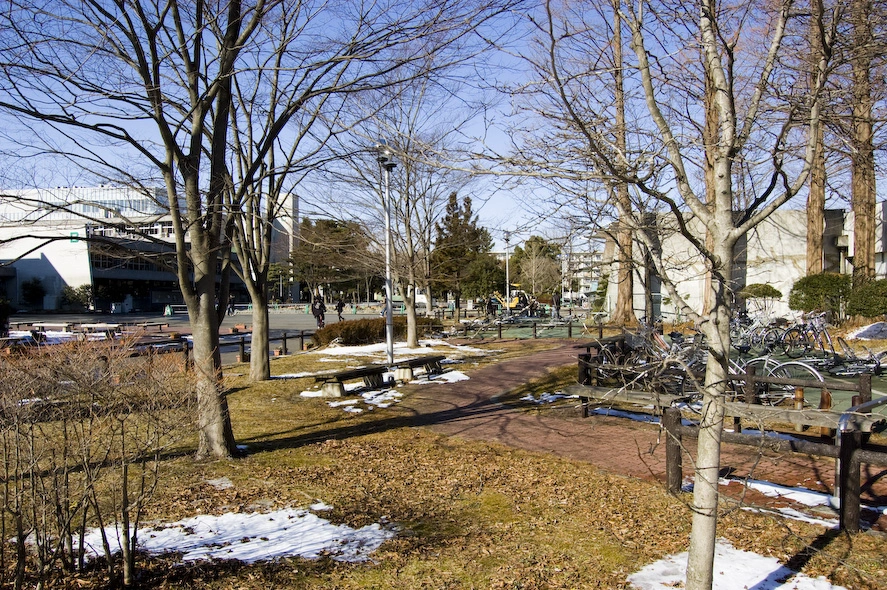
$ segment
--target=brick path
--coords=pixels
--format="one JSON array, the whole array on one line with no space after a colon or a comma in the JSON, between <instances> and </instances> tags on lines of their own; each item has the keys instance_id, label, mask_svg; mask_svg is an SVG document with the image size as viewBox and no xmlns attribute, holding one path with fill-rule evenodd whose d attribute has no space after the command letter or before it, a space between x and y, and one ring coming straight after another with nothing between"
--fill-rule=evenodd
<instances>
[{"instance_id":1,"label":"brick path","mask_svg":"<svg viewBox=\"0 0 887 590\"><path fill-rule=\"evenodd\" d=\"M477 440L495 441L521 449L545 452L593 464L607 471L660 482L665 482L665 446L657 424L649 424L617 417L594 415L587 418L579 418L579 412L527 412L503 406L496 401L496 397L529 380L542 376L553 367L576 364L577 348L572 343L527 357L493 364L469 373L470 380L439 386L419 386L408 389L411 393L403 403L417 412L419 423L441 433ZM789 486L831 493L834 487L834 460L800 454L765 452L747 446L723 445L721 462L722 471L729 468L733 478L749 478ZM863 466L863 504L887 506L887 468ZM734 483L720 489L725 496L742 497L744 502L770 508L793 505L789 500L770 498ZM684 458L684 481L692 480L692 463ZM873 528L887 531L887 516L882 516ZM687 443L695 455L695 440L690 439ZM837 517L826 512L819 517Z\"/></svg>"}]
</instances>

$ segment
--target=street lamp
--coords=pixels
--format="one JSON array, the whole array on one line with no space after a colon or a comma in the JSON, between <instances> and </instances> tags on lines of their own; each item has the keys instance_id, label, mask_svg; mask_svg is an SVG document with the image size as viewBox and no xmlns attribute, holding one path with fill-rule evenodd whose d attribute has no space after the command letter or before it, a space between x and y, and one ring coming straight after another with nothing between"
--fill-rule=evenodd
<instances>
[{"instance_id":1,"label":"street lamp","mask_svg":"<svg viewBox=\"0 0 887 590\"><path fill-rule=\"evenodd\" d=\"M390 368L394 363L394 355L393 351L394 343L393 316L393 291L391 265L391 217L390 194L390 173L396 167L393 152L387 141L383 139L376 145L377 159L382 171L384 190L383 196L385 219L385 287L387 303L385 312L386 322L386 340L387 362Z\"/></svg>"},{"instance_id":2,"label":"street lamp","mask_svg":"<svg viewBox=\"0 0 887 590\"><path fill-rule=\"evenodd\" d=\"M505 252L506 272L506 315L511 315L510 304L511 300L510 291L510 282L509 259L509 249L511 233L507 231L504 234L504 239L506 246Z\"/></svg>"}]
</instances>

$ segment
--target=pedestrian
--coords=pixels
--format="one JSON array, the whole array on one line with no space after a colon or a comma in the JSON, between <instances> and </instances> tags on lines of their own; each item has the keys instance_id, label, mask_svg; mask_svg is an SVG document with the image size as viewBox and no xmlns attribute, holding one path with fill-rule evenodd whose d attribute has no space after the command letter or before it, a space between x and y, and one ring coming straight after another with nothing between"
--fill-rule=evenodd
<instances>
[{"instance_id":1,"label":"pedestrian","mask_svg":"<svg viewBox=\"0 0 887 590\"><path fill-rule=\"evenodd\" d=\"M554 318L560 319L561 296L559 292L555 291L552 295L552 305L554 313Z\"/></svg>"},{"instance_id":2,"label":"pedestrian","mask_svg":"<svg viewBox=\"0 0 887 590\"><path fill-rule=\"evenodd\" d=\"M315 296L314 300L313 300L311 309L317 323L317 328L320 329L324 328L325 324L325 320L324 315L326 311L326 307L321 296Z\"/></svg>"},{"instance_id":3,"label":"pedestrian","mask_svg":"<svg viewBox=\"0 0 887 590\"><path fill-rule=\"evenodd\" d=\"M495 317L497 312L497 308L496 301L492 294L487 301L487 307L486 312L489 317Z\"/></svg>"},{"instance_id":4,"label":"pedestrian","mask_svg":"<svg viewBox=\"0 0 887 590\"><path fill-rule=\"evenodd\" d=\"M343 313L345 305L341 298L338 298L336 302L335 307L337 313L338 321L341 322L343 321Z\"/></svg>"}]
</instances>

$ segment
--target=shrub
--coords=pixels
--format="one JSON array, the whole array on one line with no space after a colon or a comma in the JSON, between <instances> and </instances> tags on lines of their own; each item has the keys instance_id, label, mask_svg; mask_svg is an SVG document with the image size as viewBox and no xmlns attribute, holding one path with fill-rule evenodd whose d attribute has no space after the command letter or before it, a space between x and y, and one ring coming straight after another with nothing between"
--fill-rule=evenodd
<instances>
[{"instance_id":1,"label":"shrub","mask_svg":"<svg viewBox=\"0 0 887 590\"><path fill-rule=\"evenodd\" d=\"M193 436L196 401L194 379L182 370L183 363L177 355L134 357L132 343L118 340L110 342L85 342L40 346L17 355L7 355L0 365L0 451L5 459L4 469L5 485L0 488L0 506L12 527L4 529L4 542L17 548L4 556L4 573L15 571L15 587L44 587L63 570L86 569L85 550L78 545L90 526L116 526L121 535L106 536L94 549L104 557L108 574L107 587L116 587L121 563L124 587L135 581L134 532L138 527L159 481L162 458ZM122 558L115 558L116 547L122 548Z\"/></svg>"},{"instance_id":2,"label":"shrub","mask_svg":"<svg viewBox=\"0 0 887 590\"><path fill-rule=\"evenodd\" d=\"M771 285L767 284L755 283L746 286L737 294L744 299L762 299L766 298L779 299L782 297L782 293L777 289Z\"/></svg>"},{"instance_id":3,"label":"shrub","mask_svg":"<svg viewBox=\"0 0 887 590\"><path fill-rule=\"evenodd\" d=\"M87 283L76 288L66 285L62 288L61 301L63 305L83 309L89 309L92 302L92 286Z\"/></svg>"},{"instance_id":4,"label":"shrub","mask_svg":"<svg viewBox=\"0 0 887 590\"><path fill-rule=\"evenodd\" d=\"M27 304L33 306L42 305L44 296L46 295L46 290L39 278L34 278L24 281L21 285L21 299Z\"/></svg>"},{"instance_id":5,"label":"shrub","mask_svg":"<svg viewBox=\"0 0 887 590\"><path fill-rule=\"evenodd\" d=\"M772 285L759 283L753 283L745 287L737 293L739 297L747 301L749 309L753 312L769 317L775 302L782 298L782 293Z\"/></svg>"},{"instance_id":6,"label":"shrub","mask_svg":"<svg viewBox=\"0 0 887 590\"><path fill-rule=\"evenodd\" d=\"M343 345L349 346L371 344L386 341L386 321L384 317L379 318L352 320L330 324L316 332L313 337L313 341L316 346L324 346L337 339ZM394 317L394 339L402 339L406 338L407 320L404 316ZM433 318L417 317L418 332L429 331L434 322Z\"/></svg>"},{"instance_id":7,"label":"shrub","mask_svg":"<svg viewBox=\"0 0 887 590\"><path fill-rule=\"evenodd\" d=\"M836 317L840 317L842 309L849 295L851 286L851 276L834 273L822 273L801 278L793 286L789 295L789 305L791 309L807 312L818 310L830 312Z\"/></svg>"},{"instance_id":8,"label":"shrub","mask_svg":"<svg viewBox=\"0 0 887 590\"><path fill-rule=\"evenodd\" d=\"M847 302L847 313L850 315L856 315L874 318L880 316L887 314L887 279L880 279L867 282L861 286L854 288L851 292Z\"/></svg>"},{"instance_id":9,"label":"shrub","mask_svg":"<svg viewBox=\"0 0 887 590\"><path fill-rule=\"evenodd\" d=\"M4 337L8 336L8 321L13 309L8 300L0 297L0 337Z\"/></svg>"}]
</instances>

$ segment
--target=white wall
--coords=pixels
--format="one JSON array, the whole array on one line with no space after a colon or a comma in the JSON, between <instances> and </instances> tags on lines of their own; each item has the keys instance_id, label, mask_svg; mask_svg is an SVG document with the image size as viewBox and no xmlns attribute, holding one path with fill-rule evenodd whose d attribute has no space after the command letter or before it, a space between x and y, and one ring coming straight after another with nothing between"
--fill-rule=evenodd
<instances>
[{"instance_id":1,"label":"white wall","mask_svg":"<svg viewBox=\"0 0 887 590\"><path fill-rule=\"evenodd\" d=\"M21 297L21 284L35 277L41 281L47 295L44 302L44 309L57 309L60 304L60 294L65 284L74 287L92 283L87 241L77 238L86 236L86 228L82 222L59 222L52 228L41 228L36 226L22 225L8 226L0 228L4 239L20 237L19 239L0 245L0 260L12 260L20 258L10 265L17 270L16 284L17 297ZM60 238L47 242L45 238ZM15 304L22 305L20 298Z\"/></svg>"}]
</instances>

